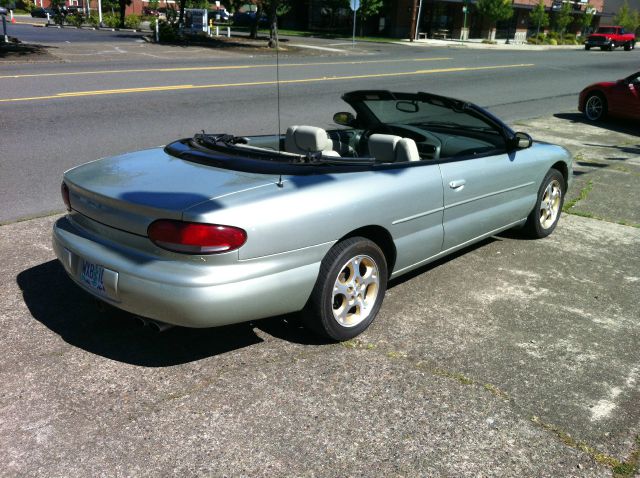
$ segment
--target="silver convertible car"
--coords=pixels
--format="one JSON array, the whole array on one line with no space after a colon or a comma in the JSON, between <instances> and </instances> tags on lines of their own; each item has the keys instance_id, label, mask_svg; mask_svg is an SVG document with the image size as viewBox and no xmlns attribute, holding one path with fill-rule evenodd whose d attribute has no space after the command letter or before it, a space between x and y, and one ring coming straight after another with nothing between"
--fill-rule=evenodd
<instances>
[{"instance_id":1,"label":"silver convertible car","mask_svg":"<svg viewBox=\"0 0 640 478\"><path fill-rule=\"evenodd\" d=\"M398 93L386 91L353 91L342 96L355 112L337 112L332 119L339 127L330 131L311 125L291 125L283 135L239 137L228 134L199 134L159 148L98 160L65 172L61 191L69 213L54 224L53 237L55 252L71 278L83 289L114 306L159 323L195 327L212 327L298 311L309 328L333 340L345 340L359 335L372 323L382 304L388 281L500 231L519 226L529 236L542 239L555 229L572 175L571 156L563 147L535 142L525 133L515 132L488 112L468 102L425 93Z\"/></svg>"}]
</instances>

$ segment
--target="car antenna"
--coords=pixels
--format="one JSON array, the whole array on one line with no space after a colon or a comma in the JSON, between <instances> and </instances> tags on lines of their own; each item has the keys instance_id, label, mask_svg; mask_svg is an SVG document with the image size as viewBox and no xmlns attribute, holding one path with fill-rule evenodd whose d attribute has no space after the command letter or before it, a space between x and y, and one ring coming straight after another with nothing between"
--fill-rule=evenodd
<instances>
[{"instance_id":1,"label":"car antenna","mask_svg":"<svg viewBox=\"0 0 640 478\"><path fill-rule=\"evenodd\" d=\"M277 96L277 135L278 153L280 153L280 135L281 129L280 106L280 95L279 72L279 41L278 34L277 15L275 15L274 30L275 37L276 59L276 74ZM283 187L282 174L280 174L279 177L277 184L276 182L277 187L281 188Z\"/></svg>"}]
</instances>

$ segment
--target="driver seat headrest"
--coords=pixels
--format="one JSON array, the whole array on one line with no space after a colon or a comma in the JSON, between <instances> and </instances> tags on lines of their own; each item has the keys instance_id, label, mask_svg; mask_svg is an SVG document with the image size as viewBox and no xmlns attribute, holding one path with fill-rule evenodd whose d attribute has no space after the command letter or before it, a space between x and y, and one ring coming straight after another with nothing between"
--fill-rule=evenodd
<instances>
[{"instance_id":1,"label":"driver seat headrest","mask_svg":"<svg viewBox=\"0 0 640 478\"><path fill-rule=\"evenodd\" d=\"M415 140L408 138L403 138L399 136L384 134L373 134L369 137L368 144L369 152L373 157L379 161L386 162L420 161L420 157Z\"/></svg>"}]
</instances>

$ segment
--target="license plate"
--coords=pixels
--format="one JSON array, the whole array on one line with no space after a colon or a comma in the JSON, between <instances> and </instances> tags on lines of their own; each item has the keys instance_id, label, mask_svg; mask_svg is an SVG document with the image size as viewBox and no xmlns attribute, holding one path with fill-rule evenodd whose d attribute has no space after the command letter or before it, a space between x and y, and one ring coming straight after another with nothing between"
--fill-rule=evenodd
<instances>
[{"instance_id":1,"label":"license plate","mask_svg":"<svg viewBox=\"0 0 640 478\"><path fill-rule=\"evenodd\" d=\"M80 264L81 268L80 273L80 278L82 282L92 289L105 294L105 289L103 280L104 278L104 267L90 262L83 259Z\"/></svg>"}]
</instances>

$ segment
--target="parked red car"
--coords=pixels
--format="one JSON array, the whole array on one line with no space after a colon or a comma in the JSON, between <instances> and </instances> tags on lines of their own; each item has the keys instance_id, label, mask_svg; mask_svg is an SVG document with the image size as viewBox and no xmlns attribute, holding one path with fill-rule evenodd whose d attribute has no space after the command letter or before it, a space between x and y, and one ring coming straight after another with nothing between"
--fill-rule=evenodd
<instances>
[{"instance_id":1,"label":"parked red car","mask_svg":"<svg viewBox=\"0 0 640 478\"><path fill-rule=\"evenodd\" d=\"M635 48L636 39L634 33L627 33L623 27L619 26L599 27L596 32L588 36L585 42L585 50L590 50L591 47L598 47L602 50L607 50L611 51L618 46L623 46L626 52Z\"/></svg>"},{"instance_id":2,"label":"parked red car","mask_svg":"<svg viewBox=\"0 0 640 478\"><path fill-rule=\"evenodd\" d=\"M613 82L602 82L593 84L582 90L579 96L579 103L578 108L590 121L597 121L602 119L607 115L640 120L640 71L623 79Z\"/></svg>"}]
</instances>

